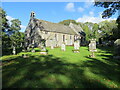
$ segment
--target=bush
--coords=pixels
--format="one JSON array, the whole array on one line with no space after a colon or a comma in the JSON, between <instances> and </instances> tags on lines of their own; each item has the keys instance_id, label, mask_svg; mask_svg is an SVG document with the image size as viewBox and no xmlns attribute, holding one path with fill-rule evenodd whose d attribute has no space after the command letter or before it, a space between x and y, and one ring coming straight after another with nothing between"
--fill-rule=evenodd
<instances>
[{"instance_id":1,"label":"bush","mask_svg":"<svg viewBox=\"0 0 120 90\"><path fill-rule=\"evenodd\" d=\"M12 53L12 48L2 48L2 56L7 55L11 55Z\"/></svg>"},{"instance_id":2,"label":"bush","mask_svg":"<svg viewBox=\"0 0 120 90\"><path fill-rule=\"evenodd\" d=\"M2 48L2 56L7 55L12 55L13 53L12 54L13 48ZM16 50L16 54L21 52L22 51L22 47L17 47Z\"/></svg>"}]
</instances>

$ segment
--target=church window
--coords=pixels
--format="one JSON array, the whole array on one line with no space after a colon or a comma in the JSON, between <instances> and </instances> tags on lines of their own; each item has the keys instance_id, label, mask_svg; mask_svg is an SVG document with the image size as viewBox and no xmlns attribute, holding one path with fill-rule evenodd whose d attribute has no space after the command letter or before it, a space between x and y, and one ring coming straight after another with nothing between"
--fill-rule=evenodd
<instances>
[{"instance_id":1,"label":"church window","mask_svg":"<svg viewBox=\"0 0 120 90\"><path fill-rule=\"evenodd\" d=\"M45 34L48 34L47 30L46 32L45 30Z\"/></svg>"},{"instance_id":2,"label":"church window","mask_svg":"<svg viewBox=\"0 0 120 90\"><path fill-rule=\"evenodd\" d=\"M71 41L72 37L70 34L70 39Z\"/></svg>"},{"instance_id":3,"label":"church window","mask_svg":"<svg viewBox=\"0 0 120 90\"><path fill-rule=\"evenodd\" d=\"M65 40L65 35L63 35L63 43Z\"/></svg>"},{"instance_id":4,"label":"church window","mask_svg":"<svg viewBox=\"0 0 120 90\"><path fill-rule=\"evenodd\" d=\"M55 38L57 42L57 34L55 34Z\"/></svg>"}]
</instances>

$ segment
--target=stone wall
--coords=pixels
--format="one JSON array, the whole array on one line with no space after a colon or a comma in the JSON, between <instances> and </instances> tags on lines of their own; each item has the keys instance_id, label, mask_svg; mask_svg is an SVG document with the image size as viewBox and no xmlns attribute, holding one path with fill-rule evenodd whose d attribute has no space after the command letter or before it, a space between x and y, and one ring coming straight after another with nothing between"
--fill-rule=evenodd
<instances>
[{"instance_id":1,"label":"stone wall","mask_svg":"<svg viewBox=\"0 0 120 90\"><path fill-rule=\"evenodd\" d=\"M55 47L59 46L60 47L64 41L67 46L68 45L73 45L74 43L74 35L65 34L52 32L46 32L42 31L45 33L41 34L42 36L46 41L46 46L50 46L53 45ZM64 40L63 39L64 36Z\"/></svg>"},{"instance_id":2,"label":"stone wall","mask_svg":"<svg viewBox=\"0 0 120 90\"><path fill-rule=\"evenodd\" d=\"M46 40L46 44L44 44L48 47L49 46L60 47L64 42L65 44L66 45L72 45L74 44L74 40L76 36L75 37L75 33L74 35L72 34L68 34L53 32L48 32L51 30L46 30L43 26L37 25L40 23L35 23L38 21L34 21L34 18L31 18L29 23L26 29L25 34L26 38L25 36L26 43L26 47L31 47L32 43L33 44L32 42L34 41L34 45L37 47L41 46L41 42L42 40ZM79 35L77 36L78 38L79 36Z\"/></svg>"}]
</instances>

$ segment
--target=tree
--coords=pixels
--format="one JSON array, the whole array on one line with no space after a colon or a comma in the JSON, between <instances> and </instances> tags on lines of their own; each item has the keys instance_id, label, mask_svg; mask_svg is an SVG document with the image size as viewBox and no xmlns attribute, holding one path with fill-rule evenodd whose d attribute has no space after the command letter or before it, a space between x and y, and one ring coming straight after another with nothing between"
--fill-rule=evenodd
<instances>
[{"instance_id":1,"label":"tree","mask_svg":"<svg viewBox=\"0 0 120 90\"><path fill-rule=\"evenodd\" d=\"M84 31L86 35L86 40L89 41L90 37L90 32L89 28L86 24L82 24L81 26Z\"/></svg>"},{"instance_id":2,"label":"tree","mask_svg":"<svg viewBox=\"0 0 120 90\"><path fill-rule=\"evenodd\" d=\"M99 26L96 22L93 26L92 31L92 38L94 38L98 40L99 38L98 32Z\"/></svg>"},{"instance_id":3,"label":"tree","mask_svg":"<svg viewBox=\"0 0 120 90\"><path fill-rule=\"evenodd\" d=\"M20 19L13 19L15 20L11 20L11 24L12 22L10 29L11 30L15 32L17 31L18 32L21 28L20 29L21 21L18 20Z\"/></svg>"},{"instance_id":4,"label":"tree","mask_svg":"<svg viewBox=\"0 0 120 90\"><path fill-rule=\"evenodd\" d=\"M95 0L95 4L94 5L98 7L102 7L107 8L103 11L102 16L102 18L108 18L112 16L113 15L118 11L118 13L120 13L119 9L120 11L120 1L112 0L112 2L101 2L101 0ZM118 28L116 29L116 33L119 33L120 33L120 28L119 30L120 26L120 14L118 14L117 22L118 24ZM118 34L117 34L117 38L120 38L120 35Z\"/></svg>"},{"instance_id":5,"label":"tree","mask_svg":"<svg viewBox=\"0 0 120 90\"><path fill-rule=\"evenodd\" d=\"M120 8L120 1L116 2L116 0L112 0L112 2L102 2L102 0L95 0L95 4L94 5L99 7L103 7L107 9L103 11L102 16L104 18L108 18L115 14ZM120 15L119 14L119 16L120 16Z\"/></svg>"},{"instance_id":6,"label":"tree","mask_svg":"<svg viewBox=\"0 0 120 90\"><path fill-rule=\"evenodd\" d=\"M107 21L103 21L99 23L99 28L101 32L101 33L100 37L104 39L105 40L113 40L117 39L117 35L116 37L117 33L116 32L117 28L117 24L115 20L109 21L105 20Z\"/></svg>"},{"instance_id":7,"label":"tree","mask_svg":"<svg viewBox=\"0 0 120 90\"><path fill-rule=\"evenodd\" d=\"M79 23L78 24L75 20L67 19L69 20L64 20L58 23L63 24L69 26L70 22L71 23L78 25Z\"/></svg>"},{"instance_id":8,"label":"tree","mask_svg":"<svg viewBox=\"0 0 120 90\"><path fill-rule=\"evenodd\" d=\"M20 27L21 23L22 22L17 19L15 19L11 21L12 25L11 23L10 31L14 32L10 35L10 37L12 44L13 50L13 54L16 54L16 47L20 46L19 45L20 40L21 38L19 30L22 29Z\"/></svg>"},{"instance_id":9,"label":"tree","mask_svg":"<svg viewBox=\"0 0 120 90\"><path fill-rule=\"evenodd\" d=\"M7 15L5 11L1 8L0 9L0 18L1 22L0 23L0 29L4 32L8 30L9 29L9 25L8 21L6 17Z\"/></svg>"},{"instance_id":10,"label":"tree","mask_svg":"<svg viewBox=\"0 0 120 90\"><path fill-rule=\"evenodd\" d=\"M8 33L8 31L10 27L8 21L6 17L7 15L5 11L1 8L0 9L0 22L1 20L0 24L0 28L1 30L0 37L1 35L0 39L1 43L0 41L0 45L2 49L2 50L3 55L5 51L6 54L8 52L7 49L10 48L10 43L11 45L10 39Z\"/></svg>"},{"instance_id":11,"label":"tree","mask_svg":"<svg viewBox=\"0 0 120 90\"><path fill-rule=\"evenodd\" d=\"M7 15L5 11L1 8L0 9L0 17L1 23L0 24L1 32L1 36L2 42L0 42L2 48L2 52L3 56L5 54L11 54L11 53L13 50L15 55L16 49L15 51L16 47L19 51L20 47L24 46L23 45L24 41L24 35L25 37L24 33L23 33L18 30L22 29L20 27L21 23L22 22L17 19L15 19L11 21L11 25L9 24L7 18L6 17Z\"/></svg>"}]
</instances>

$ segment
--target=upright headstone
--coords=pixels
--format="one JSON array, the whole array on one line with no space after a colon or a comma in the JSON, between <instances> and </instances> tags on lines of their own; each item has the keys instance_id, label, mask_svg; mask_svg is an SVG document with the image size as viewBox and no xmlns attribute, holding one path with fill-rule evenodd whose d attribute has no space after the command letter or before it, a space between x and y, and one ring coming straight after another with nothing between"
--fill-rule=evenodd
<instances>
[{"instance_id":1,"label":"upright headstone","mask_svg":"<svg viewBox=\"0 0 120 90\"><path fill-rule=\"evenodd\" d=\"M41 49L40 54L45 55L47 55L48 54L46 49L45 40L42 40L41 45Z\"/></svg>"},{"instance_id":2,"label":"upright headstone","mask_svg":"<svg viewBox=\"0 0 120 90\"><path fill-rule=\"evenodd\" d=\"M34 47L34 39L32 42L32 48L31 52L35 52Z\"/></svg>"},{"instance_id":3,"label":"upright headstone","mask_svg":"<svg viewBox=\"0 0 120 90\"><path fill-rule=\"evenodd\" d=\"M27 47L27 51L30 51L30 47L31 45L30 43Z\"/></svg>"},{"instance_id":4,"label":"upright headstone","mask_svg":"<svg viewBox=\"0 0 120 90\"><path fill-rule=\"evenodd\" d=\"M41 47L41 51L46 51L46 47L44 45L42 46Z\"/></svg>"},{"instance_id":5,"label":"upright headstone","mask_svg":"<svg viewBox=\"0 0 120 90\"><path fill-rule=\"evenodd\" d=\"M15 47L13 45L13 55L17 54L16 53Z\"/></svg>"},{"instance_id":6,"label":"upright headstone","mask_svg":"<svg viewBox=\"0 0 120 90\"><path fill-rule=\"evenodd\" d=\"M51 42L51 49L54 49L54 43L52 39Z\"/></svg>"},{"instance_id":7,"label":"upright headstone","mask_svg":"<svg viewBox=\"0 0 120 90\"><path fill-rule=\"evenodd\" d=\"M62 51L65 51L66 49L65 43L62 43L61 48Z\"/></svg>"},{"instance_id":8,"label":"upright headstone","mask_svg":"<svg viewBox=\"0 0 120 90\"><path fill-rule=\"evenodd\" d=\"M31 52L35 52L33 45L32 48Z\"/></svg>"},{"instance_id":9,"label":"upright headstone","mask_svg":"<svg viewBox=\"0 0 120 90\"><path fill-rule=\"evenodd\" d=\"M117 39L114 43L114 58L116 59L120 59L120 39Z\"/></svg>"},{"instance_id":10,"label":"upright headstone","mask_svg":"<svg viewBox=\"0 0 120 90\"><path fill-rule=\"evenodd\" d=\"M80 44L78 40L77 39L74 43L74 48L73 52L75 53L79 53L80 51L79 50Z\"/></svg>"},{"instance_id":11,"label":"upright headstone","mask_svg":"<svg viewBox=\"0 0 120 90\"><path fill-rule=\"evenodd\" d=\"M96 52L97 51L96 46L96 40L95 39L91 39L89 46L89 50L91 53L90 57L95 57L94 52Z\"/></svg>"},{"instance_id":12,"label":"upright headstone","mask_svg":"<svg viewBox=\"0 0 120 90\"><path fill-rule=\"evenodd\" d=\"M79 46L79 41L75 41L74 44L74 48L75 50L79 50L80 44Z\"/></svg>"},{"instance_id":13,"label":"upright headstone","mask_svg":"<svg viewBox=\"0 0 120 90\"><path fill-rule=\"evenodd\" d=\"M29 49L29 45L27 48L27 51L29 51L30 47Z\"/></svg>"},{"instance_id":14,"label":"upright headstone","mask_svg":"<svg viewBox=\"0 0 120 90\"><path fill-rule=\"evenodd\" d=\"M97 51L96 46L96 40L95 39L91 39L89 46L89 51L95 51L93 52Z\"/></svg>"},{"instance_id":15,"label":"upright headstone","mask_svg":"<svg viewBox=\"0 0 120 90\"><path fill-rule=\"evenodd\" d=\"M54 49L54 46L51 45L51 49Z\"/></svg>"}]
</instances>

